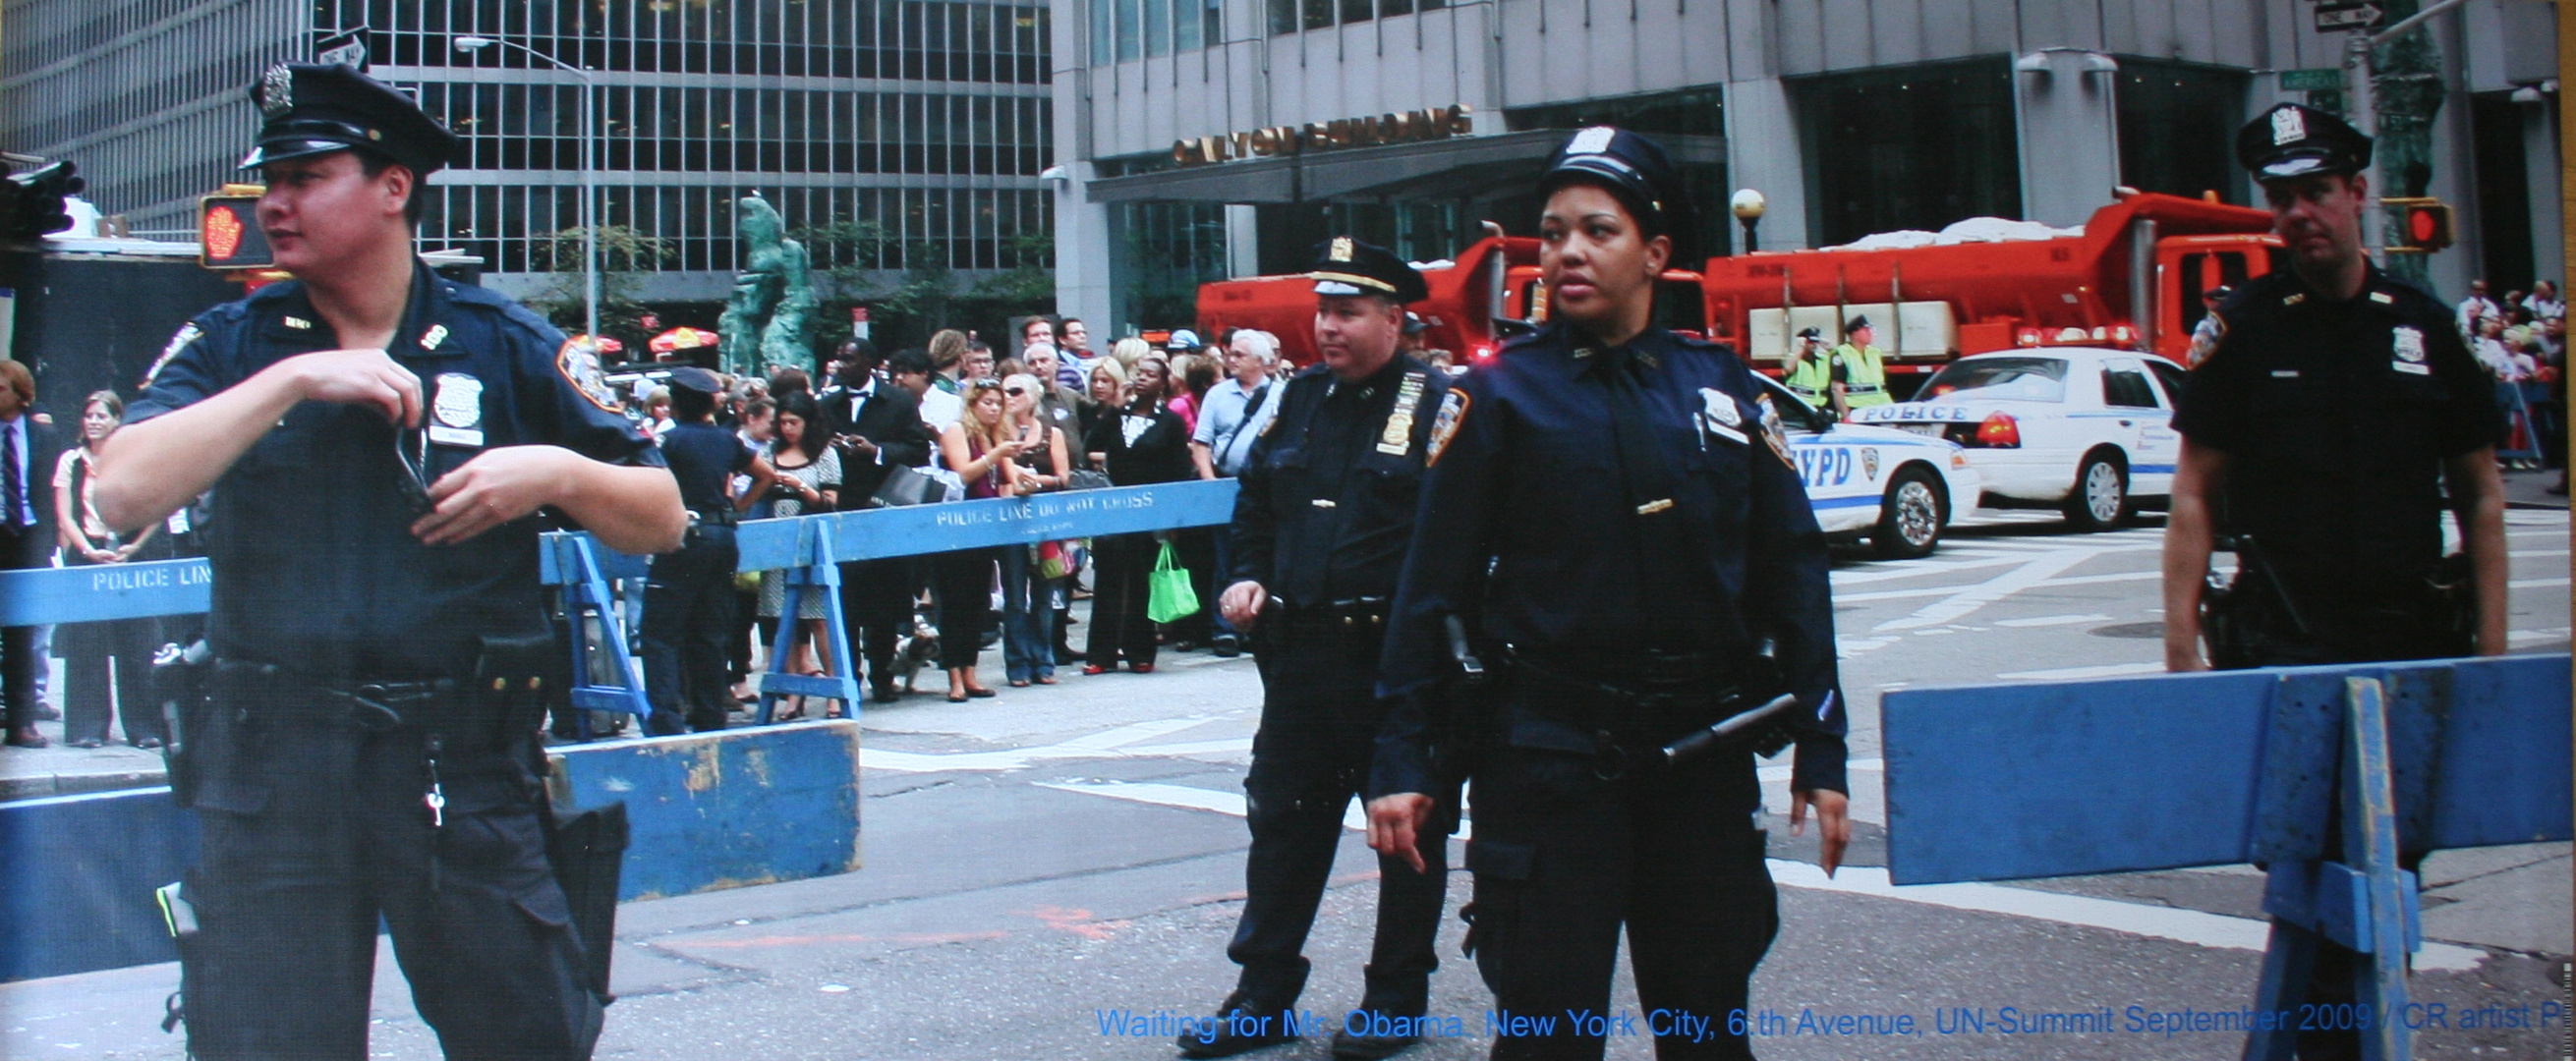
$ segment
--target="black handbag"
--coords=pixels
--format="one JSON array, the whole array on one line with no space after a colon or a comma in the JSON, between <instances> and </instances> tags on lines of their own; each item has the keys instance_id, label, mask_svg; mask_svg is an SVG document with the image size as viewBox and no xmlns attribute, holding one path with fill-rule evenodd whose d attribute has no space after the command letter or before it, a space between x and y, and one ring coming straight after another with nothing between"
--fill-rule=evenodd
<instances>
[{"instance_id":1,"label":"black handbag","mask_svg":"<svg viewBox=\"0 0 2576 1061\"><path fill-rule=\"evenodd\" d=\"M876 505L890 507L909 506L942 501L947 497L945 484L908 466L896 466L889 469L883 481L871 496Z\"/></svg>"}]
</instances>

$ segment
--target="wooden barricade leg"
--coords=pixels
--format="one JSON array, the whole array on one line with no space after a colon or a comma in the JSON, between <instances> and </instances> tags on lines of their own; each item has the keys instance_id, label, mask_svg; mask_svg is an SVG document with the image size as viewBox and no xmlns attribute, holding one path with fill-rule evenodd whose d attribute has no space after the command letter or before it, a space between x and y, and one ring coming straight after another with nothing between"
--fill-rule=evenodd
<instances>
[{"instance_id":1,"label":"wooden barricade leg","mask_svg":"<svg viewBox=\"0 0 2576 1061\"><path fill-rule=\"evenodd\" d=\"M781 572L785 582L781 611L769 661L762 678L755 724L766 725L773 721L776 700L785 695L821 696L843 701L846 714L855 719L860 702L839 589L840 577L829 525L817 519L804 526L798 552L800 565ZM828 644L820 646L831 653L838 676L820 678L786 672L786 659L799 629L801 605L806 592L823 594Z\"/></svg>"},{"instance_id":2,"label":"wooden barricade leg","mask_svg":"<svg viewBox=\"0 0 2576 1061\"><path fill-rule=\"evenodd\" d=\"M2321 935L2277 917L2272 922L2254 1006L2256 1014L2293 1014L2305 999ZM2245 1061L2292 1061L2297 1039L2296 1021L2278 1021L2277 1026L2258 1023L2250 1033L2242 1056ZM2270 870L2275 875L2298 872L2293 866L2277 865Z\"/></svg>"},{"instance_id":3,"label":"wooden barricade leg","mask_svg":"<svg viewBox=\"0 0 2576 1061\"><path fill-rule=\"evenodd\" d=\"M2342 825L2346 864L2362 872L2368 895L2367 920L2354 934L2370 941L2369 953L2357 956L2355 996L2358 1003L2370 1007L2362 1033L2364 1061L2402 1061L2411 1056L2404 1016L2408 997L2406 981L2410 939L2407 924L2408 892L2414 881L2399 868L2393 772L2383 686L2376 678L2347 678L2348 704Z\"/></svg>"},{"instance_id":4,"label":"wooden barricade leg","mask_svg":"<svg viewBox=\"0 0 2576 1061\"><path fill-rule=\"evenodd\" d=\"M586 741L592 738L588 715L593 710L623 711L637 716L639 728L652 711L626 649L629 640L613 593L590 539L571 535L556 538L558 568L566 574L560 587L568 626L573 678L567 696L569 707L574 713L576 738ZM601 649L621 680L613 686L592 685L591 676L594 663L587 635L587 621L596 618L603 643Z\"/></svg>"}]
</instances>

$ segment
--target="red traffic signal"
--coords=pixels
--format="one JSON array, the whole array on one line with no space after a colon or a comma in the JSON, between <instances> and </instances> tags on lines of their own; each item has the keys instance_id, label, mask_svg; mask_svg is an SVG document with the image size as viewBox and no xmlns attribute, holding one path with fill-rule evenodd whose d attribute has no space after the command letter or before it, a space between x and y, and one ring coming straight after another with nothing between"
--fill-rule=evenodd
<instances>
[{"instance_id":1,"label":"red traffic signal","mask_svg":"<svg viewBox=\"0 0 2576 1061\"><path fill-rule=\"evenodd\" d=\"M2451 206L2431 197L2390 197L2382 200L2386 205L2397 208L2396 225L2389 242L2388 250L2409 253L2434 253L2451 246L2455 241L2454 213Z\"/></svg>"},{"instance_id":2,"label":"red traffic signal","mask_svg":"<svg viewBox=\"0 0 2576 1061\"><path fill-rule=\"evenodd\" d=\"M257 194L235 194L227 192L202 197L200 201L200 221L198 231L201 247L200 264L209 269L265 268L274 264L273 253L256 221Z\"/></svg>"}]
</instances>

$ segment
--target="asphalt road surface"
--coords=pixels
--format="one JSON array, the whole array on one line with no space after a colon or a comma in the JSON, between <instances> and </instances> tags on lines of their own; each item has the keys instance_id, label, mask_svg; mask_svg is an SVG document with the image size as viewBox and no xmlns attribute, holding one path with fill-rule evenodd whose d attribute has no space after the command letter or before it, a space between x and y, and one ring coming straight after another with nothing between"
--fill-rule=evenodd
<instances>
[{"instance_id":1,"label":"asphalt road surface","mask_svg":"<svg viewBox=\"0 0 2576 1061\"><path fill-rule=\"evenodd\" d=\"M884 1058L1169 1058L1174 1020L1210 1012L1234 981L1223 951L1240 908L1245 835L1241 786L1258 717L1259 683L1251 661L1170 655L1161 674L1082 677L960 706L929 694L865 712L864 870L848 875L626 905L621 910L617 992L598 1057L673 1061ZM2146 1030L2159 1013L2241 1011L2250 1001L2263 943L2260 873L2244 866L2016 883L1890 888L1885 877L1877 695L1909 684L2063 680L2159 670L2158 517L2117 533L2072 535L2042 515L1987 512L1968 520L1932 558L1878 563L1855 551L1836 563L1837 623L1851 713L1856 841L1848 867L1830 881L1813 865L1813 840L1771 823L1785 927L1754 982L1754 1010L1773 1015L1755 1049L1767 1058L2235 1058L2238 1032ZM2443 1024L2417 1033L2419 1057L2566 1057L2563 964L2570 952L2568 844L2437 854L2425 867L2426 950L2417 956L2414 997L2446 1006ZM154 966L0 987L0 1057L180 1059L179 1042L156 1027L177 968ZM1308 954L1317 965L1302 1005L1329 1028L1357 1003L1371 926L1376 863L1350 832ZM2565 652L2569 642L2568 518L2565 511L2512 511L2514 647ZM1489 996L1456 949L1462 925L1445 922L1431 1009L1457 1029L1405 1057L1484 1057ZM375 1057L439 1056L387 954L379 963ZM1323 1059L1328 1031L1255 1057ZM1762 768L1773 813L1786 809L1786 759ZM1650 1058L1650 1038L1613 1037L1610 1057ZM1624 971L1613 1000L1646 1031ZM1452 912L1470 890L1463 870L1450 879Z\"/></svg>"}]
</instances>

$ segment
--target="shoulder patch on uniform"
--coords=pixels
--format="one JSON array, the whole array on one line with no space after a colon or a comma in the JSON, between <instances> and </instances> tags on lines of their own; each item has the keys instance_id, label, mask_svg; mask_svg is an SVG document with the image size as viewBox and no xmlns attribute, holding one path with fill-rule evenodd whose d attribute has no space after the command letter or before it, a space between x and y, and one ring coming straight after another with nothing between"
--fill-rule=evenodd
<instances>
[{"instance_id":1,"label":"shoulder patch on uniform","mask_svg":"<svg viewBox=\"0 0 2576 1061\"><path fill-rule=\"evenodd\" d=\"M2285 306L2294 306L2304 302L2307 296L2304 292L2293 292L2283 298L2281 304Z\"/></svg>"},{"instance_id":2,"label":"shoulder patch on uniform","mask_svg":"<svg viewBox=\"0 0 2576 1061\"><path fill-rule=\"evenodd\" d=\"M2384 291L2372 291L2369 296L2372 301L2382 304L2393 305L2395 301L2395 297Z\"/></svg>"},{"instance_id":3,"label":"shoulder patch on uniform","mask_svg":"<svg viewBox=\"0 0 2576 1061\"><path fill-rule=\"evenodd\" d=\"M559 373L586 399L604 411L623 414L624 410L606 381L596 353L588 343L577 339L566 339L559 349L556 362Z\"/></svg>"},{"instance_id":4,"label":"shoulder patch on uniform","mask_svg":"<svg viewBox=\"0 0 2576 1061\"><path fill-rule=\"evenodd\" d=\"M1472 397L1462 388L1452 386L1447 389L1434 420L1426 456L1426 466L1435 466L1462 426L1472 406Z\"/></svg>"},{"instance_id":5,"label":"shoulder patch on uniform","mask_svg":"<svg viewBox=\"0 0 2576 1061\"><path fill-rule=\"evenodd\" d=\"M1797 471L1797 464L1789 451L1782 422L1769 394L1765 393L1757 398L1756 404L1760 414L1760 426L1764 440L1779 459L1793 471Z\"/></svg>"},{"instance_id":6,"label":"shoulder patch on uniform","mask_svg":"<svg viewBox=\"0 0 2576 1061\"><path fill-rule=\"evenodd\" d=\"M204 335L203 331L196 322L192 321L185 324L177 331L142 377L140 388L147 389L151 387L159 374L176 355Z\"/></svg>"}]
</instances>

